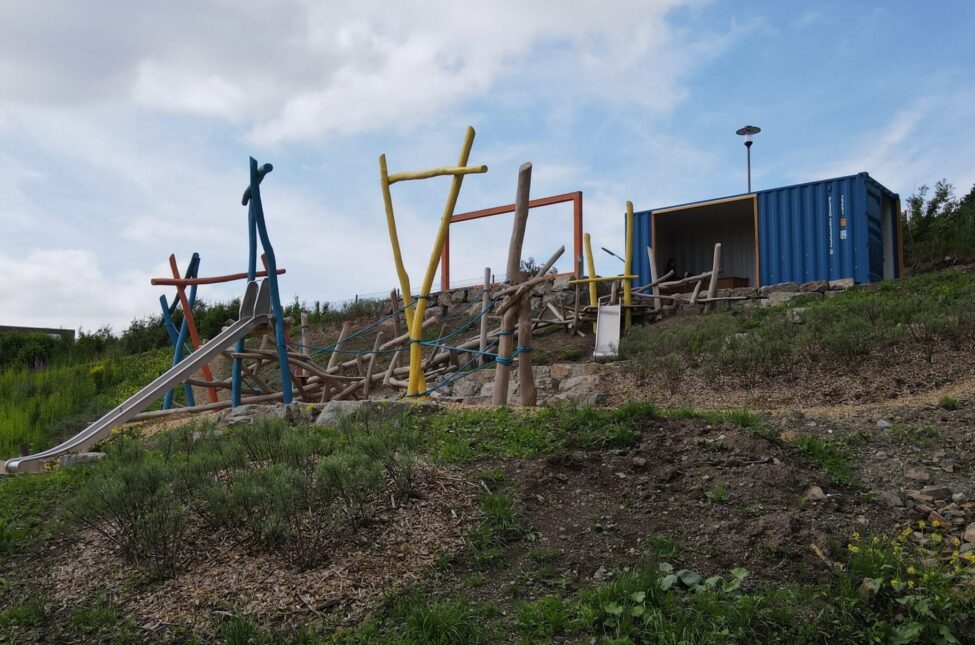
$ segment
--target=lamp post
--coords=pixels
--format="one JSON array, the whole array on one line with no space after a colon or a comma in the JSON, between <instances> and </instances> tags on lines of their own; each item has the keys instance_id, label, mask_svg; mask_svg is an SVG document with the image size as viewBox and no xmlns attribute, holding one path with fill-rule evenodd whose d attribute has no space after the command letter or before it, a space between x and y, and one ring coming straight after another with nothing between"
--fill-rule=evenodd
<instances>
[{"instance_id":1,"label":"lamp post","mask_svg":"<svg viewBox=\"0 0 975 645\"><path fill-rule=\"evenodd\" d=\"M752 136L762 131L759 127L751 125L746 125L736 131L736 134L744 137L744 145L746 146L747 154L747 169L748 193L751 193L751 174L750 149L753 143Z\"/></svg>"}]
</instances>

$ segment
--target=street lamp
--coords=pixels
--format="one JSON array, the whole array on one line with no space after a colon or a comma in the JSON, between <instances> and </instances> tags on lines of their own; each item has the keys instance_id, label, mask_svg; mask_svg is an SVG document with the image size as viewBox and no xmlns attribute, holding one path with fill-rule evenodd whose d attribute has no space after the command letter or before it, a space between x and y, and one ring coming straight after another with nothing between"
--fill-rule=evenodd
<instances>
[{"instance_id":1,"label":"street lamp","mask_svg":"<svg viewBox=\"0 0 975 645\"><path fill-rule=\"evenodd\" d=\"M601 247L602 250L608 254L616 258L625 263L625 259L605 247Z\"/></svg>"},{"instance_id":2,"label":"street lamp","mask_svg":"<svg viewBox=\"0 0 975 645\"><path fill-rule=\"evenodd\" d=\"M747 125L736 131L736 134L744 137L744 144L747 150L747 165L748 187L748 193L751 193L751 174L750 149L753 143L752 136L762 131L758 126Z\"/></svg>"}]
</instances>

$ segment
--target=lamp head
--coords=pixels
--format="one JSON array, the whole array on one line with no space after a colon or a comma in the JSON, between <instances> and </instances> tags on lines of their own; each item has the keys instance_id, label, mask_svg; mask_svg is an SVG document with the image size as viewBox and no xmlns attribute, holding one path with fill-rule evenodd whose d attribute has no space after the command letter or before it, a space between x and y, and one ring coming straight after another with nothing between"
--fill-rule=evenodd
<instances>
[{"instance_id":1,"label":"lamp head","mask_svg":"<svg viewBox=\"0 0 975 645\"><path fill-rule=\"evenodd\" d=\"M753 142L753 135L757 134L762 131L759 127L751 125L746 125L736 131L736 134L744 137L744 144L749 148Z\"/></svg>"}]
</instances>

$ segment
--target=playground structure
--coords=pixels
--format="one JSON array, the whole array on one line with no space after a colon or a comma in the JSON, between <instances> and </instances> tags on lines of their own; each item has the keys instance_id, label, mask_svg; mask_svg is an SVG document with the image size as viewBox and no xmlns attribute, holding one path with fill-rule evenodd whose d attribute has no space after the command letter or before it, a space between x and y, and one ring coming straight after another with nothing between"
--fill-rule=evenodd
<instances>
[{"instance_id":1,"label":"playground structure","mask_svg":"<svg viewBox=\"0 0 975 645\"><path fill-rule=\"evenodd\" d=\"M130 420L223 409L253 403L302 401L311 404L354 398L426 398L443 387L483 369L495 369L493 404L507 405L511 378L516 375L521 406L538 404L531 359L533 331L556 325L569 334L587 335L583 329L591 324L596 336L594 359L608 361L618 356L621 329L629 326L635 317L657 319L681 303L710 305L721 299L714 293L720 268L720 244L716 245L712 271L668 281L673 271L633 289L633 205L627 201L627 233L623 275L596 276L590 235L582 230L582 192L530 200L532 163L519 167L514 204L454 216L454 212L464 176L487 172L487 166L468 164L476 132L468 127L457 165L414 172L388 173L385 154L379 157L380 182L392 252L400 289L391 291L388 313L356 331L346 321L335 343L315 346L309 342L307 320L302 320L298 342L289 329L296 322L283 316L277 277L286 271L278 268L265 221L260 185L272 167L250 158L250 180L241 203L248 207L248 261L246 273L200 278L200 254L194 253L182 274L173 255L168 259L173 277L152 279L152 285L176 287L172 303L161 295L162 320L174 347L171 369L74 437L47 451L7 461L7 472L30 472L66 453L82 451L108 437L113 427ZM479 311L449 332L431 289L438 265L442 266L442 285L449 285L449 227L452 222L514 212L504 283L493 284L487 267ZM575 288L572 309L547 303L535 314L531 307L535 289L559 277L548 273L565 251L562 246L531 276L522 271L522 247L530 208L565 202L573 202L574 270L568 284ZM415 293L402 258L390 187L396 183L446 176L452 179L420 289ZM208 342L201 338L192 313L199 285L247 280L238 318ZM210 364L229 362L229 375L217 379ZM262 272L257 270L257 241L262 246ZM689 298L673 293L677 288L694 288ZM197 404L194 388L206 394L207 403ZM163 399L161 410L144 411L159 398ZM178 405L173 393L181 385L184 402ZM609 283L609 294L599 297L598 286ZM704 281L710 281L706 297L698 297ZM430 338L428 331L440 321L441 331ZM582 305L582 286L588 289L589 304ZM586 277L581 270L584 258L588 269ZM647 249L653 269L652 248Z\"/></svg>"}]
</instances>

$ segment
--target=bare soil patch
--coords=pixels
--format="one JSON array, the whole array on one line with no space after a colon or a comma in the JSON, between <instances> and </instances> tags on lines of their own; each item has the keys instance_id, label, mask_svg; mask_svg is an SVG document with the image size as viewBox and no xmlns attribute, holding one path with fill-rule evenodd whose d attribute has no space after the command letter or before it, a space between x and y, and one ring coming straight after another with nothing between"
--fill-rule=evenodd
<instances>
[{"instance_id":1,"label":"bare soil patch","mask_svg":"<svg viewBox=\"0 0 975 645\"><path fill-rule=\"evenodd\" d=\"M529 538L512 546L505 566L488 574L484 586L468 592L474 599L489 602L511 612L517 600L532 600L554 591L567 592L603 581L651 553L706 575L725 574L734 567L747 567L754 582L793 583L797 580L815 581L828 574L828 566L817 553L827 554L846 543L853 531L867 533L891 530L897 518L865 497L861 490L831 483L823 473L805 464L779 442L756 435L753 430L726 423L712 425L700 420L665 420L646 429L638 445L625 453L574 452L532 460L483 464L503 468L512 477L512 486L533 531ZM822 501L806 501L803 494L813 485L820 486L828 497ZM666 553L675 544L680 553Z\"/></svg>"}]
</instances>

